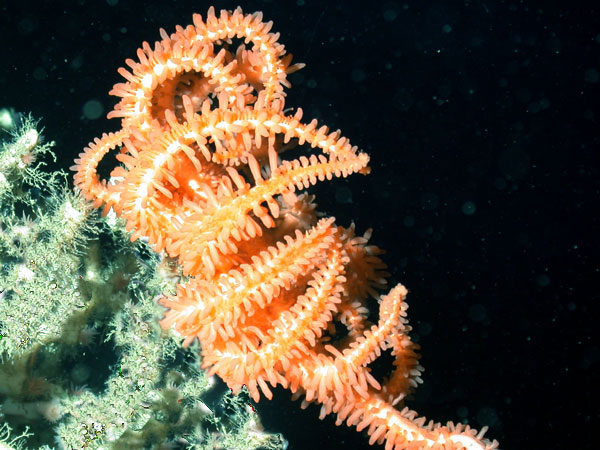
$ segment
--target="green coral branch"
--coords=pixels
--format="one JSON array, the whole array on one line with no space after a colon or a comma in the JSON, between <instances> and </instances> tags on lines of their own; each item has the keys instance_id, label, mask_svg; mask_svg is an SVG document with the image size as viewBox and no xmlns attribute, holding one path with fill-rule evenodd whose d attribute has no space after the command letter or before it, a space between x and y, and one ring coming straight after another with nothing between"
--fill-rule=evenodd
<instances>
[{"instance_id":1,"label":"green coral branch","mask_svg":"<svg viewBox=\"0 0 600 450\"><path fill-rule=\"evenodd\" d=\"M163 313L155 300L160 293L174 293L175 283L182 280L177 267L164 255L157 255L142 242L130 243L121 221L110 214L102 218L76 193L67 189L63 172L46 173L40 156L51 151L52 143L44 143L36 122L28 116L12 121L5 118L18 117L13 112L0 109L0 127L10 125L11 132L0 136L0 377L0 448L83 449L158 448L175 444L178 448L217 449L280 449L287 445L281 436L264 432L247 396L234 396L199 369L197 344L187 351L180 349L181 338L160 329L158 322Z\"/></svg>"}]
</instances>

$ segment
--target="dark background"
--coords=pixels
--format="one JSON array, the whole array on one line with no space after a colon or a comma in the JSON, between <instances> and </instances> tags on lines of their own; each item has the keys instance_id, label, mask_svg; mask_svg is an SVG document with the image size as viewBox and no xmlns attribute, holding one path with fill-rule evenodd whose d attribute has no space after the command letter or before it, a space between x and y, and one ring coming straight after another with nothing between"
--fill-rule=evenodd
<instances>
[{"instance_id":1,"label":"dark background","mask_svg":"<svg viewBox=\"0 0 600 450\"><path fill-rule=\"evenodd\" d=\"M308 67L292 76L287 106L303 107L305 121L315 118L348 137L372 156L372 174L321 185L318 202L343 225L355 221L359 232L373 226L375 243L385 248L393 280L408 286L413 337L422 347L425 382L408 406L437 421L466 420L475 427L490 426L489 437L499 439L502 449L597 449L598 406L597 399L598 344L591 335L599 298L598 217L598 168L600 76L600 10L578 7L583 2L451 1L328 2L307 0L285 1L16 1L0 2L0 105L41 117L47 138L55 141L64 168L93 137L119 128L119 121L103 119L117 101L106 94L121 77L116 72L144 41L155 42L160 26L171 32L176 24L187 25L194 11L205 14L209 6L232 9L239 3L246 13L261 9L288 50ZM275 401L262 400L258 406L266 429L283 433L292 449L368 449L367 439L352 429L334 426L332 416L320 422L316 406L302 412L285 391L278 391ZM101 118L90 119L85 106L102 106Z\"/></svg>"}]
</instances>

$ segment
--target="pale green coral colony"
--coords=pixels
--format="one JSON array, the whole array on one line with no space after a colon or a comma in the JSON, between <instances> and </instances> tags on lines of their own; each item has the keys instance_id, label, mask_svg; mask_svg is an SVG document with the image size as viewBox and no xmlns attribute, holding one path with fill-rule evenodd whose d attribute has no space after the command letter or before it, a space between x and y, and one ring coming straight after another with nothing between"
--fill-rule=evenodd
<instances>
[{"instance_id":1,"label":"pale green coral colony","mask_svg":"<svg viewBox=\"0 0 600 450\"><path fill-rule=\"evenodd\" d=\"M131 243L121 223L110 214L104 219L70 188L70 178L66 173L46 171L42 157L46 154L53 157L53 142L44 142L39 124L31 118L7 109L0 109L0 449L148 449L179 448L210 449L283 449L288 445L281 435L265 433L245 393L236 397L199 369L198 348L182 351L179 338L161 330L157 323L163 311L156 303L157 294L172 291L180 277L174 264L163 256L154 254L142 241Z\"/></svg>"}]
</instances>

